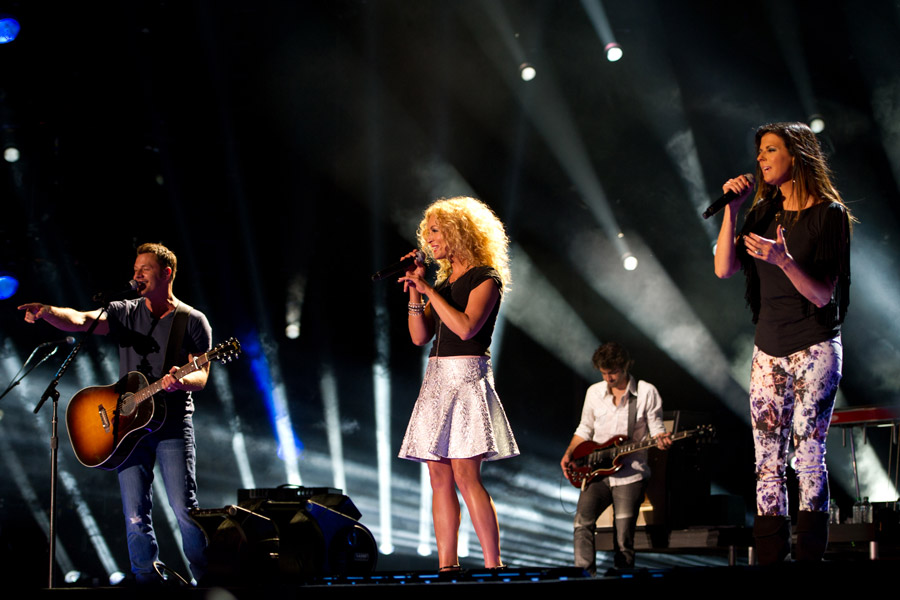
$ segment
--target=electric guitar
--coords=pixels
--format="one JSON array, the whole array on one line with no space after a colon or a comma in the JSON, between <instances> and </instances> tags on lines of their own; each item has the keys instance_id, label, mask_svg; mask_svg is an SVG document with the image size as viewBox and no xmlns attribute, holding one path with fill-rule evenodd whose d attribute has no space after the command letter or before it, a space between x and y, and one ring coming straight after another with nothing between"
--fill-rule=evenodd
<instances>
[{"instance_id":1,"label":"electric guitar","mask_svg":"<svg viewBox=\"0 0 900 600\"><path fill-rule=\"evenodd\" d=\"M626 436L618 435L601 444L591 441L582 442L572 451L572 459L568 466L566 477L574 487L583 489L593 478L608 476L618 471L624 466L622 456L656 446L656 440L651 438L641 442L629 441ZM680 432L671 436L672 442L695 436L711 436L715 432L713 425L705 425L694 429Z\"/></svg>"},{"instance_id":2,"label":"electric guitar","mask_svg":"<svg viewBox=\"0 0 900 600\"><path fill-rule=\"evenodd\" d=\"M136 445L144 436L157 430L163 425L166 416L165 405L155 400L154 395L163 390L161 379L150 385L141 372L131 371L115 384L85 388L75 394L69 402L66 413L67 430L76 457L84 466L109 470L117 468L129 457ZM177 380L199 370L209 363L216 360L226 364L238 356L242 350L238 340L231 338L177 370L173 375Z\"/></svg>"}]
</instances>

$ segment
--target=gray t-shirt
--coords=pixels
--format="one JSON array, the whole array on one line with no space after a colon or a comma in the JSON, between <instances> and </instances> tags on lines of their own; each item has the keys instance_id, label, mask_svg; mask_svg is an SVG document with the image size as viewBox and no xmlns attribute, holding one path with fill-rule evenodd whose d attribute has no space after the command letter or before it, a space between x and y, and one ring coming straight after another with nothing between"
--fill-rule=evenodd
<instances>
[{"instance_id":1,"label":"gray t-shirt","mask_svg":"<svg viewBox=\"0 0 900 600\"><path fill-rule=\"evenodd\" d=\"M108 307L109 338L119 347L120 377L124 377L128 372L137 371L144 374L150 384L160 379L170 370L164 367L166 348L176 311L171 312L161 319L154 317L147 307L143 298L113 302ZM188 354L199 355L209 351L212 345L212 333L206 315L193 308L188 316L181 349L177 352L174 366L180 367L188 362ZM170 393L160 392L154 396L155 400L165 403L167 412L165 428L179 428L184 416L194 411L190 392L177 391Z\"/></svg>"}]
</instances>

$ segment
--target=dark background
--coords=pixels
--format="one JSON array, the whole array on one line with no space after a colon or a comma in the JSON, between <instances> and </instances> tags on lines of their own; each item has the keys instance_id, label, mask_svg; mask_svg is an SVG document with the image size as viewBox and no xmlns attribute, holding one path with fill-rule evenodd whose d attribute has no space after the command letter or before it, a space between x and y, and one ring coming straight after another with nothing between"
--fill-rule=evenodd
<instances>
[{"instance_id":1,"label":"dark background","mask_svg":"<svg viewBox=\"0 0 900 600\"><path fill-rule=\"evenodd\" d=\"M283 398L302 451L298 467L304 486L334 486L323 403L323 377L334 374L347 476L346 488L380 543L384 537L378 515L373 365L389 372L389 451L396 453L420 381L422 353L407 340L404 296L394 282L371 283L369 275L410 250L421 211L435 197L470 194L490 204L507 225L512 241L513 284L494 343L496 381L523 453L521 458L485 466L486 483L498 503L505 556L516 564L567 564L575 490L560 480L558 460L577 422L585 389L596 380L589 357L598 342L617 339L632 351L636 375L657 384L668 410L689 411L719 427L718 443L702 465L715 493L737 495L752 512L753 460L744 398L753 334L740 276L723 282L713 276L712 249L719 220L698 217L728 178L753 169L755 128L767 122L825 117L821 138L842 195L857 217L841 405L896 404L900 350L897 217L900 137L900 2L733 2L606 0L606 14L625 58L609 63L581 1L518 1L112 1L89 4L34 0L0 3L23 23L19 39L0 48L0 133L22 150L18 163L0 162L0 269L19 275L19 294L0 303L0 375L9 381L34 345L60 336L44 324L26 326L15 306L31 300L88 310L94 291L117 288L130 278L136 244L161 240L179 255L175 293L208 314L217 342L236 335L246 348L241 361L213 371L218 383L197 395L200 501L205 508L230 504L242 486L233 439L242 434L255 487L273 487L290 479L277 443L270 398ZM0 483L4 551L42 569L45 539L38 516L47 504L49 406L36 418L30 412L61 358L54 357L0 403L0 437L7 460ZM61 544L73 568L104 578L91 539L105 539L119 568L128 568L115 476L78 465L61 431ZM393 553L383 565L415 561L419 527L419 466L391 458ZM90 340L62 386L63 402L81 387L115 379L115 355L103 339ZM876 435L870 444L863 492L883 501L896 498ZM854 493L839 439L829 455L833 491L847 513ZM300 337L285 336L289 298L300 298ZM170 534L162 532L163 560L180 567ZM621 268L622 240L641 263L632 273ZM518 65L527 59L539 72L532 83L518 79ZM86 530L85 512L97 519L99 532Z\"/></svg>"}]
</instances>

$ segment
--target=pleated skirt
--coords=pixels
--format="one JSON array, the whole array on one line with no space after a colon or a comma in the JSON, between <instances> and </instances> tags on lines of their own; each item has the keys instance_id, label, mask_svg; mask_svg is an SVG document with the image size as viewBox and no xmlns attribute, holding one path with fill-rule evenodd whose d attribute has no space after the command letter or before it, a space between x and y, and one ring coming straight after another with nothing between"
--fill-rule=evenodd
<instances>
[{"instance_id":1,"label":"pleated skirt","mask_svg":"<svg viewBox=\"0 0 900 600\"><path fill-rule=\"evenodd\" d=\"M520 453L501 402L495 391L491 362L488 357L441 357L429 359L423 383L401 446L399 458L424 461L481 456L487 461L509 458Z\"/></svg>"}]
</instances>

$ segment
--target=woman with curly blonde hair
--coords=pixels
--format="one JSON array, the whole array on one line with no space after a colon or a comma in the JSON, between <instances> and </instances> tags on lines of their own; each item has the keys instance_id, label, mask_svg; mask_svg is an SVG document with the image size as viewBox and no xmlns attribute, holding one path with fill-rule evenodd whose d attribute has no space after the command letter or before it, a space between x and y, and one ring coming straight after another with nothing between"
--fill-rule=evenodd
<instances>
[{"instance_id":1,"label":"woman with curly blonde hair","mask_svg":"<svg viewBox=\"0 0 900 600\"><path fill-rule=\"evenodd\" d=\"M425 266L420 260L400 279L409 295L408 327L412 341L421 347L434 339L426 373L400 452L400 458L427 462L432 486L432 511L441 572L459 570L457 549L460 513L456 487L463 497L482 548L486 568L502 568L499 541L499 527L493 501L481 481L481 462L517 456L519 450L494 386L489 347L503 292L509 287L508 240L502 223L484 203L469 197L439 199L428 207L418 229L418 242L428 261L436 261L440 267L434 287L425 280Z\"/></svg>"}]
</instances>

